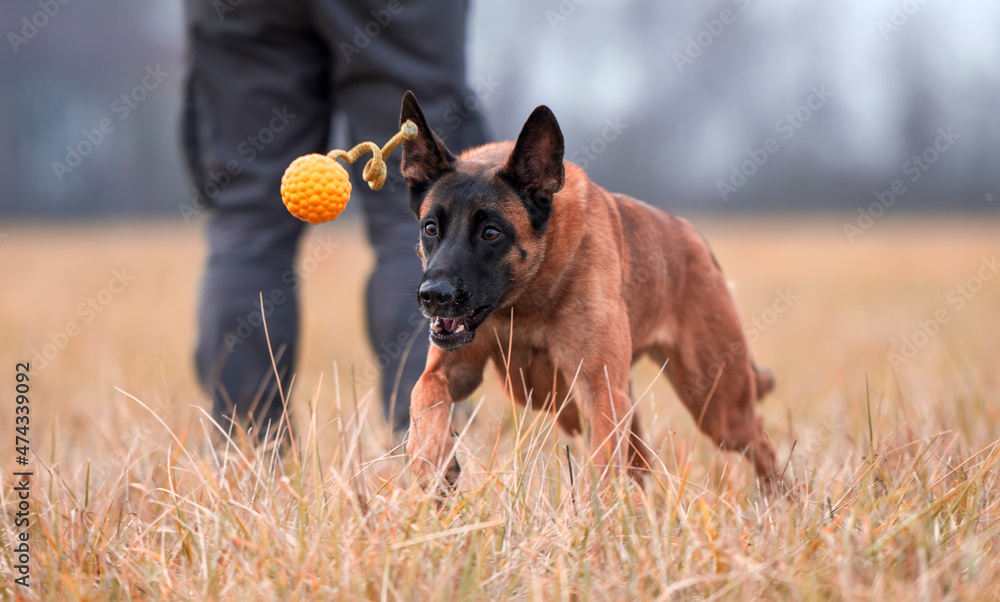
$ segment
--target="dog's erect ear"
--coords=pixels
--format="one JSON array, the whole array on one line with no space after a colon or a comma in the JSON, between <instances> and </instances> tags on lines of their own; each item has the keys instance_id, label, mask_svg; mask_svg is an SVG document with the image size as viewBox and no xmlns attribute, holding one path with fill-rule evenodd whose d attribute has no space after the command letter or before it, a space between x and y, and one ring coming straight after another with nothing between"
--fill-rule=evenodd
<instances>
[{"instance_id":1,"label":"dog's erect ear","mask_svg":"<svg viewBox=\"0 0 1000 602\"><path fill-rule=\"evenodd\" d=\"M538 230L546 223L550 213L552 196L564 186L565 172L563 163L564 141L558 122L550 109L542 104L533 111L522 128L509 159L501 173L518 191L525 200L534 226Z\"/></svg>"},{"instance_id":2,"label":"dog's erect ear","mask_svg":"<svg viewBox=\"0 0 1000 602\"><path fill-rule=\"evenodd\" d=\"M443 172L452 168L455 158L440 139L430 129L414 95L411 91L407 91L403 96L400 118L400 126L408 120L412 120L416 124L418 131L416 139L402 142L402 154L401 171L412 192L421 193Z\"/></svg>"}]
</instances>

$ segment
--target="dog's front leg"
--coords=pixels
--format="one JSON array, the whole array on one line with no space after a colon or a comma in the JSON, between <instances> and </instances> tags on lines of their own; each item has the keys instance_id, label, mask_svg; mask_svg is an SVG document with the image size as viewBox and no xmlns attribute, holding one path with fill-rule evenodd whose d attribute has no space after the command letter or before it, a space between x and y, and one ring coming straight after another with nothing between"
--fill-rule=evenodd
<instances>
[{"instance_id":1,"label":"dog's front leg","mask_svg":"<svg viewBox=\"0 0 1000 602\"><path fill-rule=\"evenodd\" d=\"M451 429L451 407L454 402L464 400L481 382L486 356L471 345L456 351L443 351L435 347L430 349L426 368L413 390L411 397L410 416L411 423L407 445L407 453L411 461L412 470L422 485L427 486L431 480L443 479L444 490L452 490L462 469L453 455L454 439Z\"/></svg>"},{"instance_id":2,"label":"dog's front leg","mask_svg":"<svg viewBox=\"0 0 1000 602\"><path fill-rule=\"evenodd\" d=\"M444 466L447 459L451 461L442 476L448 489L452 489L460 472L460 467L455 458L451 456L454 440L450 429L451 419L451 406L454 401L448 392L447 379L443 371L425 371L417 383L411 396L411 424L407 445L407 453L412 462L412 470L422 484L426 487L429 480L437 478L439 469Z\"/></svg>"},{"instance_id":3,"label":"dog's front leg","mask_svg":"<svg viewBox=\"0 0 1000 602\"><path fill-rule=\"evenodd\" d=\"M607 467L614 471L620 470L627 460L631 438L632 404L629 394L629 364L618 357L604 356L601 361L592 363L585 378L583 408L585 417L589 425L589 445L592 459L599 468L603 469Z\"/></svg>"}]
</instances>

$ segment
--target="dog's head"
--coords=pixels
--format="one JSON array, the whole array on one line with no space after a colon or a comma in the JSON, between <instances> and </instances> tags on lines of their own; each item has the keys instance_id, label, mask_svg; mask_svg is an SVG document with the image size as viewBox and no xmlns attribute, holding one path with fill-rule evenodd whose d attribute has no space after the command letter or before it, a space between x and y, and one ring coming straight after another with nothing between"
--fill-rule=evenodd
<instances>
[{"instance_id":1,"label":"dog's head","mask_svg":"<svg viewBox=\"0 0 1000 602\"><path fill-rule=\"evenodd\" d=\"M430 341L443 350L454 350L474 340L476 330L493 311L509 307L538 270L545 252L544 233L552 212L553 197L563 186L565 176L563 163L564 141L554 114L546 106L538 106L526 121L515 143L489 145L456 158L428 126L414 95L408 91L403 98L400 123L412 120L419 130L415 140L404 142L401 171L409 186L410 206L419 221L420 239L417 250L425 269L418 292L418 307L431 321Z\"/></svg>"}]
</instances>

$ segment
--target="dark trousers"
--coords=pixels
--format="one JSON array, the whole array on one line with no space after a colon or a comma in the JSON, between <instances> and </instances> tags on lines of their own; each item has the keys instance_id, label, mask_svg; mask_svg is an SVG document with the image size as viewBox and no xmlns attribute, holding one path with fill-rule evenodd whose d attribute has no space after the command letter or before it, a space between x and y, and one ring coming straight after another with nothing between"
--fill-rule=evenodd
<instances>
[{"instance_id":1,"label":"dark trousers","mask_svg":"<svg viewBox=\"0 0 1000 602\"><path fill-rule=\"evenodd\" d=\"M367 140L383 145L397 130L401 95L411 88L419 99L431 125L454 152L486 142L481 115L466 108L477 99L465 84L466 0L388 0L381 2L314 0L186 0L189 64L183 132L187 160L202 202L209 205L208 233L209 253L200 294L199 332L195 358L200 381L214 399L214 416L226 426L231 416L250 421L257 433L277 427L282 410L261 317L261 294L270 342L285 392L295 368L299 321L297 293L300 281L292 266L304 224L288 214L280 200L279 187L284 168L298 155L328 152L334 113L346 115L346 138L351 145ZM362 160L352 169L353 198L362 205L377 261L366 291L368 334L380 360L382 400L393 429L407 428L410 393L423 368L427 349L425 328L416 310L415 293L421 269L414 250L418 237L415 219L408 209L406 187L399 177L399 150L389 161L390 179L380 192L371 192L361 178ZM399 341L407 341L421 326L404 366ZM388 415L395 390L394 416Z\"/></svg>"}]
</instances>

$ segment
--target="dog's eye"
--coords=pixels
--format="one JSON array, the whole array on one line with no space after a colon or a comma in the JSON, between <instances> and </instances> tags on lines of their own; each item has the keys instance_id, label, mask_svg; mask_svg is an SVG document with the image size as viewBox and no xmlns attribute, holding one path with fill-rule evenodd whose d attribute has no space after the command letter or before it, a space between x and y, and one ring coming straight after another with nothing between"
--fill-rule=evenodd
<instances>
[{"instance_id":1,"label":"dog's eye","mask_svg":"<svg viewBox=\"0 0 1000 602\"><path fill-rule=\"evenodd\" d=\"M483 239L487 241L491 241L495 240L500 236L500 232L497 228L491 227L486 227L483 231L482 235Z\"/></svg>"},{"instance_id":2,"label":"dog's eye","mask_svg":"<svg viewBox=\"0 0 1000 602\"><path fill-rule=\"evenodd\" d=\"M438 229L435 223L429 221L424 227L424 231L427 236L431 237L435 237L438 233Z\"/></svg>"}]
</instances>

